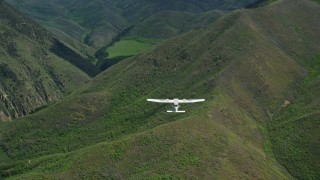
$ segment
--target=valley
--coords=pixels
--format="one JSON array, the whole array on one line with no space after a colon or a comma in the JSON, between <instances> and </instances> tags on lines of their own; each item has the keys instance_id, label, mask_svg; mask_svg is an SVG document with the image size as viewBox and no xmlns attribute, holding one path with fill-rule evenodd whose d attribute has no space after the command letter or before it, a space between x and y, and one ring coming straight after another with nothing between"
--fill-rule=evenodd
<instances>
[{"instance_id":1,"label":"valley","mask_svg":"<svg viewBox=\"0 0 320 180\"><path fill-rule=\"evenodd\" d=\"M105 47L110 46L123 38L127 39L121 35L129 29L134 28L128 32L128 37L156 39L166 39L180 34L189 30L203 26L216 20L222 12L210 12L215 9L220 10L230 10L244 7L257 1L255 0L227 1L229 2L201 0L196 2L191 0L185 1L180 0L175 2L159 0L150 2L146 1L118 0L114 1L108 0L94 0L89 3L76 0L69 1L53 0L45 2L38 0L28 1L8 0L6 1L29 15L35 20L44 26L63 42L69 45L85 56L92 59L94 62L99 64L100 59L94 61L96 52ZM151 22L159 20L164 17L172 20L168 23L160 20L157 24ZM106 53L104 58L108 58ZM126 53L120 56L126 56Z\"/></svg>"},{"instance_id":2,"label":"valley","mask_svg":"<svg viewBox=\"0 0 320 180\"><path fill-rule=\"evenodd\" d=\"M320 5L317 1L305 0L289 0L265 1L257 4L253 1L175 1L171 3L157 0L148 3L143 0L92 1L88 2L75 0L69 1L51 0L47 3L37 0L25 2L11 0L15 5L30 15L54 34L53 35L0 0L0 18L1 42L9 43L17 37L16 44L0 46L0 100L0 110L5 114L18 108L14 106L24 101L6 101L18 91L25 92L41 82L43 87L31 92L41 101L42 96L52 100L30 109L30 113L0 123L0 177L12 179L133 179L153 178L158 179L318 179L320 175L318 171L320 162L319 146L320 68ZM182 106L188 112L184 114L164 113L168 106L147 102L146 98L206 98L205 103ZM72 37L54 21L53 26L55 32L42 22L58 17L78 27L78 34ZM17 24L29 24L27 29L21 30ZM5 18L9 15L15 20L13 25ZM38 11L40 7L50 9L49 13ZM100 16L99 23L90 21ZM80 13L89 11L92 17ZM237 9L249 5L253 6L246 9ZM74 46L69 42L75 42L82 45ZM2 36L3 32L15 34ZM98 30L108 32L100 34ZM124 31L131 26L130 31ZM93 30L87 27L98 28Z\"/></svg>"}]
</instances>

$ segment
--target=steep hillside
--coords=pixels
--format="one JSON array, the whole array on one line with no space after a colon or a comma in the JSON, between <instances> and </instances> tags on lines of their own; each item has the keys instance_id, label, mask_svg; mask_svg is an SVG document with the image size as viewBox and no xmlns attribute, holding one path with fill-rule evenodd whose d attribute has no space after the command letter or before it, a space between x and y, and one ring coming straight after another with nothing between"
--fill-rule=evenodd
<instances>
[{"instance_id":1,"label":"steep hillside","mask_svg":"<svg viewBox=\"0 0 320 180\"><path fill-rule=\"evenodd\" d=\"M90 63L87 60L81 57L55 39L43 28L26 18L20 13L13 9L3 1L0 1L0 82L0 120L10 120L14 118L20 117L35 111L45 106L49 103L57 100L68 94L79 86L85 83L89 79L88 75L70 63L78 65ZM76 61L69 63L68 61L73 61L77 57Z\"/></svg>"},{"instance_id":2,"label":"steep hillside","mask_svg":"<svg viewBox=\"0 0 320 180\"><path fill-rule=\"evenodd\" d=\"M289 105L283 104L283 108L278 112L276 116L269 125L270 139L272 142L275 154L278 160L287 167L292 175L300 179L319 179L320 175L319 171L320 167L319 141L320 133L320 128L319 124L320 120L320 110L319 112L320 102L319 92L320 90L320 55L310 60L310 64L308 68L309 74L299 87L294 95L294 101L288 101Z\"/></svg>"},{"instance_id":3,"label":"steep hillside","mask_svg":"<svg viewBox=\"0 0 320 180\"><path fill-rule=\"evenodd\" d=\"M179 35L190 30L206 26L212 23L224 14L222 11L212 11L204 13L198 14L194 14L185 12L173 11L162 11L155 14L141 22L135 25L130 31L127 36L140 37L146 38L161 39L166 39L175 36Z\"/></svg>"},{"instance_id":4,"label":"steep hillside","mask_svg":"<svg viewBox=\"0 0 320 180\"><path fill-rule=\"evenodd\" d=\"M0 142L7 160L0 165L1 176L24 179L29 178L96 178L139 179L147 177L160 178L194 178L207 179L211 178L242 179L290 179L294 177L319 179L318 165L319 159L319 115L317 111L319 95L317 89L319 67L317 54L320 50L320 24L318 20L320 16L320 6L309 0L283 0L262 8L237 11L224 16L208 27L198 29L166 41L149 52L125 60L102 73L80 90L66 99L37 113L1 126ZM206 98L206 103L182 106L188 112L184 114L169 114L164 112L169 106L145 102L147 98ZM307 101L311 96L314 101Z\"/></svg>"},{"instance_id":5,"label":"steep hillside","mask_svg":"<svg viewBox=\"0 0 320 180\"><path fill-rule=\"evenodd\" d=\"M92 47L95 48L103 46L112 41L112 38L122 31L127 27L126 21L118 14L109 1L94 0L89 2L88 1L70 0L71 1L54 0L44 1L40 0L24 1L8 0L8 2L28 14L55 34L55 35L71 45L83 53L93 57L94 53Z\"/></svg>"},{"instance_id":6,"label":"steep hillside","mask_svg":"<svg viewBox=\"0 0 320 180\"><path fill-rule=\"evenodd\" d=\"M216 9L225 10L232 10L245 7L257 1L258 0L230 0L226 1L222 0L200 0L196 1L192 0L178 0L174 1L168 0L156 0L152 1L144 0L116 0L115 3L116 7L123 10L121 12L123 16L127 18L129 21L138 22L154 14L154 13L166 10L186 12L195 13L199 13L208 11Z\"/></svg>"},{"instance_id":7,"label":"steep hillside","mask_svg":"<svg viewBox=\"0 0 320 180\"><path fill-rule=\"evenodd\" d=\"M192 0L180 0L176 1L166 0L157 0L153 1L145 0L91 0L90 2L77 0L71 0L67 1L63 0L51 0L47 1L37 0L28 1L12 0L6 0L10 3L25 12L38 21L50 30L57 36L76 48L81 48L80 51L86 54L92 55L90 48L83 45L79 45L80 41L94 48L99 48L108 44L119 34L121 33L131 26L160 11L166 10L170 10L186 12L199 13L215 9L220 9L227 10L241 8L258 0L231 0L226 1L216 0L200 0L196 1Z\"/></svg>"},{"instance_id":8,"label":"steep hillside","mask_svg":"<svg viewBox=\"0 0 320 180\"><path fill-rule=\"evenodd\" d=\"M145 51L155 46L162 41L172 37L177 36L191 30L205 27L212 23L222 16L224 12L216 10L198 14L176 11L161 11L157 13L137 24L131 27L125 31L115 39L113 43L99 50L99 54L104 55L102 58L99 58L97 65L103 70L121 61L122 60Z\"/></svg>"}]
</instances>

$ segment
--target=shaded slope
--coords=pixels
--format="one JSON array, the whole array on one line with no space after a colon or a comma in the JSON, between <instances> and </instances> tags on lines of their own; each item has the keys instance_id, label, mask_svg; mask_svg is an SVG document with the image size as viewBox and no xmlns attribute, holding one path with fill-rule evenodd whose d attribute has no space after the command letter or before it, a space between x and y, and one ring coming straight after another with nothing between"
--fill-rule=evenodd
<instances>
[{"instance_id":1,"label":"shaded slope","mask_svg":"<svg viewBox=\"0 0 320 180\"><path fill-rule=\"evenodd\" d=\"M290 98L295 100L295 91L307 74L308 65L319 50L319 30L311 28L301 33L294 25L318 27L319 6L307 0L287 0L256 10L245 10L226 15L208 28L199 29L167 41L150 52L128 59L112 67L98 76L82 90L59 103L35 114L3 126L1 130L1 146L16 163L1 165L1 174L6 176L15 175L22 177L74 177L103 178L107 177L124 178L159 177L169 177L173 176L206 178L210 177L242 178L284 179L292 177L274 160L273 155L279 159L279 154L273 137L269 136L270 128L282 107L284 101ZM150 97L155 98L207 98L204 104L183 106L189 112L181 115L163 113L168 107L164 105L150 104L145 100ZM296 170L280 159L281 163L291 172ZM304 164L312 167L313 175L317 167L303 159ZM320 157L313 153L312 157L317 161ZM281 129L274 130L281 133ZM275 148L274 155L271 148Z\"/></svg>"},{"instance_id":2,"label":"shaded slope","mask_svg":"<svg viewBox=\"0 0 320 180\"><path fill-rule=\"evenodd\" d=\"M200 0L196 1L192 0L178 0L174 1L168 0L156 0L152 1L144 0L116 0L115 5L122 10L121 12L123 16L127 18L131 22L138 22L158 12L168 10L173 11L177 11L195 13L200 13L205 12L216 9L223 10L232 10L246 7L248 5L257 1L255 0L230 0L226 1L216 0Z\"/></svg>"},{"instance_id":3,"label":"shaded slope","mask_svg":"<svg viewBox=\"0 0 320 180\"><path fill-rule=\"evenodd\" d=\"M111 43L113 39L123 32L127 28L139 22L160 11L169 10L185 12L199 13L209 11L215 9L222 9L226 10L242 8L256 1L256 0L236 0L229 1L213 0L200 0L196 1L190 0L167 1L159 0L154 1L138 0L93 0L89 2L88 1L72 0L68 1L58 0L48 0L50 1L35 0L29 1L7 0L12 4L28 14L50 30L58 37L62 40L71 45L85 54L92 53L90 48L80 44L83 42L88 45L95 48L99 48Z\"/></svg>"},{"instance_id":4,"label":"shaded slope","mask_svg":"<svg viewBox=\"0 0 320 180\"><path fill-rule=\"evenodd\" d=\"M100 72L99 68L92 64L89 60L77 53L72 49L68 47L63 43L58 40L54 39L53 44L50 50L56 55L61 58L69 62L74 65L87 74L92 77L93 77L100 73Z\"/></svg>"},{"instance_id":5,"label":"shaded slope","mask_svg":"<svg viewBox=\"0 0 320 180\"><path fill-rule=\"evenodd\" d=\"M125 20L119 15L116 10L109 1L94 0L89 2L76 0L67 1L55 0L44 1L40 0L26 1L7 0L13 5L28 14L51 31L57 36L81 52L92 56L94 53L92 49L83 44L84 43L94 48L98 48L107 44L119 33L127 27Z\"/></svg>"},{"instance_id":6,"label":"shaded slope","mask_svg":"<svg viewBox=\"0 0 320 180\"><path fill-rule=\"evenodd\" d=\"M45 106L49 103L57 100L68 94L78 86L84 84L89 78L86 74L65 60L60 58L50 50L58 41L53 38L47 31L28 19L1 0L0 5L0 51L1 55L0 60L0 120L8 120L23 116ZM81 61L87 61L85 58Z\"/></svg>"},{"instance_id":7,"label":"shaded slope","mask_svg":"<svg viewBox=\"0 0 320 180\"><path fill-rule=\"evenodd\" d=\"M157 13L141 22L135 25L127 36L140 37L148 38L165 39L175 36L179 35L190 30L206 26L212 23L216 20L223 15L223 12L217 11L212 11L205 13L199 14L195 14L183 12L173 11L162 11Z\"/></svg>"}]
</instances>

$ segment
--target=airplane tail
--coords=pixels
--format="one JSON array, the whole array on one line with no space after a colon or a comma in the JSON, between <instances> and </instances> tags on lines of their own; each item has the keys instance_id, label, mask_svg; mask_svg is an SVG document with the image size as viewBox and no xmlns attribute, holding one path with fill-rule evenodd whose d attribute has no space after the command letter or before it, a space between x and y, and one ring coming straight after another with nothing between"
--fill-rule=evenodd
<instances>
[{"instance_id":1,"label":"airplane tail","mask_svg":"<svg viewBox=\"0 0 320 180\"><path fill-rule=\"evenodd\" d=\"M166 111L169 113L185 113L185 111Z\"/></svg>"}]
</instances>

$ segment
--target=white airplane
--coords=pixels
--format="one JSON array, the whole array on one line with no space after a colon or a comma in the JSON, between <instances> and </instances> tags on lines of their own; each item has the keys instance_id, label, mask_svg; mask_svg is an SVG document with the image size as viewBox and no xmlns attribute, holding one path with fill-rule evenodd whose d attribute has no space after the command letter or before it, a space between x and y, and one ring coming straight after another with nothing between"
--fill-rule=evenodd
<instances>
[{"instance_id":1,"label":"white airplane","mask_svg":"<svg viewBox=\"0 0 320 180\"><path fill-rule=\"evenodd\" d=\"M179 104L186 103L193 103L202 102L206 100L204 99L186 99L180 100L176 98L172 100L168 99L147 99L147 101L159 103L173 103L174 105L174 109L170 111L169 109L167 112L181 113L185 113L185 111L179 111L179 106L180 108Z\"/></svg>"}]
</instances>

